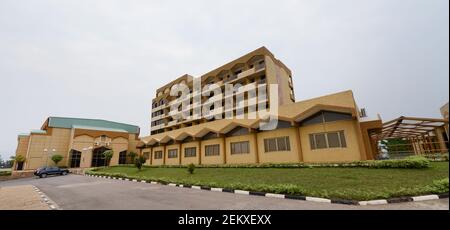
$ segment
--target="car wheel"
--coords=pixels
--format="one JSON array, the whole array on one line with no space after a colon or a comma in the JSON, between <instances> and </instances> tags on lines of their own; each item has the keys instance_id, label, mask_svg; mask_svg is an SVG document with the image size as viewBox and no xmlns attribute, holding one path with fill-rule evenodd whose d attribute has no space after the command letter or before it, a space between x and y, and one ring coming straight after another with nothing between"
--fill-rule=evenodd
<instances>
[{"instance_id":1,"label":"car wheel","mask_svg":"<svg viewBox=\"0 0 450 230\"><path fill-rule=\"evenodd\" d=\"M67 175L67 172L62 172L63 177L64 176Z\"/></svg>"},{"instance_id":2,"label":"car wheel","mask_svg":"<svg viewBox=\"0 0 450 230\"><path fill-rule=\"evenodd\" d=\"M41 178L46 178L47 176L47 174L43 173L45 174L41 174L40 177Z\"/></svg>"}]
</instances>

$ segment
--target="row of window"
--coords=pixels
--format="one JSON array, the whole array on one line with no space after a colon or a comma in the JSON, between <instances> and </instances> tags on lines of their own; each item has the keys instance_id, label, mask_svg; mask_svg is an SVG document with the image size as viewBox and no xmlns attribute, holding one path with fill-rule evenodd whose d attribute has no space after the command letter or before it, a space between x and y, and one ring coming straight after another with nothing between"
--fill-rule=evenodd
<instances>
[{"instance_id":1,"label":"row of window","mask_svg":"<svg viewBox=\"0 0 450 230\"><path fill-rule=\"evenodd\" d=\"M310 141L310 145L312 150L320 149L333 148L346 148L347 146L344 131L333 132L312 134L309 135ZM290 137L286 136L284 137L272 138L264 139L264 149L265 153L274 152L291 151ZM248 141L242 142L235 142L231 143L231 155L244 154L250 154L250 145ZM205 145L205 156L220 156L220 147L219 143L214 145ZM196 147L190 147L184 149L184 157L196 157ZM178 149L172 149L168 151L168 158L178 158ZM163 159L163 151L155 151L154 158L157 159ZM146 155L147 160L149 155Z\"/></svg>"},{"instance_id":2,"label":"row of window","mask_svg":"<svg viewBox=\"0 0 450 230\"><path fill-rule=\"evenodd\" d=\"M313 150L317 149L336 148L346 148L347 146L344 131L340 131L336 132L330 132L324 133L310 134L309 136L311 149Z\"/></svg>"}]
</instances>

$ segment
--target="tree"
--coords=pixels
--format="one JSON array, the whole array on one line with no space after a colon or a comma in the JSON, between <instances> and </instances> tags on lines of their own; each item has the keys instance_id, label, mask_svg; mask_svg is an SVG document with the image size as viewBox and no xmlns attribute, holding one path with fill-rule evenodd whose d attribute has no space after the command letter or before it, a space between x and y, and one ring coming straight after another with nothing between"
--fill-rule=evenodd
<instances>
[{"instance_id":1,"label":"tree","mask_svg":"<svg viewBox=\"0 0 450 230\"><path fill-rule=\"evenodd\" d=\"M11 159L12 159L17 163L22 163L26 161L26 158L24 156L20 155L16 156L12 156Z\"/></svg>"},{"instance_id":2,"label":"tree","mask_svg":"<svg viewBox=\"0 0 450 230\"><path fill-rule=\"evenodd\" d=\"M105 160L105 166L109 166L110 161L112 158L114 154L113 150L108 150L104 152L103 151L103 156Z\"/></svg>"},{"instance_id":3,"label":"tree","mask_svg":"<svg viewBox=\"0 0 450 230\"><path fill-rule=\"evenodd\" d=\"M139 171L141 170L143 165L146 161L145 157L141 156L139 156L139 157L135 159L135 165L138 169Z\"/></svg>"},{"instance_id":4,"label":"tree","mask_svg":"<svg viewBox=\"0 0 450 230\"><path fill-rule=\"evenodd\" d=\"M128 156L131 160L132 163L135 163L135 160L138 154L134 152L130 152L129 151Z\"/></svg>"},{"instance_id":5,"label":"tree","mask_svg":"<svg viewBox=\"0 0 450 230\"><path fill-rule=\"evenodd\" d=\"M26 158L24 156L20 155L16 156L12 156L11 159L15 162L17 163L17 170L22 170L23 168L23 164L26 160Z\"/></svg>"},{"instance_id":6,"label":"tree","mask_svg":"<svg viewBox=\"0 0 450 230\"><path fill-rule=\"evenodd\" d=\"M188 171L190 174L194 174L195 169L195 165L191 163L191 164L188 165Z\"/></svg>"},{"instance_id":7,"label":"tree","mask_svg":"<svg viewBox=\"0 0 450 230\"><path fill-rule=\"evenodd\" d=\"M63 160L63 156L56 154L57 155L53 155L51 158L51 159L55 164L57 166L59 162Z\"/></svg>"}]
</instances>

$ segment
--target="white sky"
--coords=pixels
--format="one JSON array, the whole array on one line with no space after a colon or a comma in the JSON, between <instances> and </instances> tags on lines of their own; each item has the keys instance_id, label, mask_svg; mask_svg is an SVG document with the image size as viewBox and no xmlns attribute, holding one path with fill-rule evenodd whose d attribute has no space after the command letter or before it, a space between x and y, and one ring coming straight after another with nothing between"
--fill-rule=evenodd
<instances>
[{"instance_id":1,"label":"white sky","mask_svg":"<svg viewBox=\"0 0 450 230\"><path fill-rule=\"evenodd\" d=\"M39 128L48 116L98 118L139 125L144 136L149 134L151 101L157 88L186 73L198 76L261 46L266 46L292 70L297 101L349 89L353 89L359 107L366 107L370 115L380 114L386 120L402 115L411 116L440 117L439 108L449 100L449 0L322 0L236 1L231 0L197 1L129 1L95 0L52 1L0 0L0 72L1 84L0 99L1 111L0 153L4 159L14 154L17 143L17 134Z\"/></svg>"}]
</instances>

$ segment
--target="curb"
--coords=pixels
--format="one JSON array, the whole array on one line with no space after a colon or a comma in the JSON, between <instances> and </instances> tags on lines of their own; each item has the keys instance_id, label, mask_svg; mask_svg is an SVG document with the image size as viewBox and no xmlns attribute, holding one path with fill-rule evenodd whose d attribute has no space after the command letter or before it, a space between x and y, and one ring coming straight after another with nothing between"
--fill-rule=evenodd
<instances>
[{"instance_id":1,"label":"curb","mask_svg":"<svg viewBox=\"0 0 450 230\"><path fill-rule=\"evenodd\" d=\"M140 180L124 178L120 178L100 176L86 174L83 176L108 179L125 181L137 183L146 183L154 185L163 185L173 187L185 188L197 190L202 190L215 192L232 193L242 195L260 196L264 197L280 199L300 200L305 201L321 203L337 204L350 205L362 206L377 205L383 205L397 203L413 202L435 200L449 198L449 194L448 193L436 195L429 195L409 197L402 197L385 199L366 201L360 201L340 199L330 199L297 195L281 194L269 193L253 191L237 190L225 188L212 188L205 186L200 186L186 185L171 183L151 181Z\"/></svg>"},{"instance_id":2,"label":"curb","mask_svg":"<svg viewBox=\"0 0 450 230\"><path fill-rule=\"evenodd\" d=\"M32 186L35 192L36 192L40 195L41 201L42 202L46 204L47 204L51 211L52 210L62 210L62 208L61 208L53 201L44 193L37 188L36 186Z\"/></svg>"}]
</instances>

